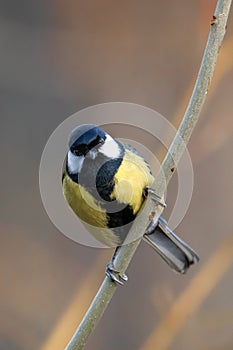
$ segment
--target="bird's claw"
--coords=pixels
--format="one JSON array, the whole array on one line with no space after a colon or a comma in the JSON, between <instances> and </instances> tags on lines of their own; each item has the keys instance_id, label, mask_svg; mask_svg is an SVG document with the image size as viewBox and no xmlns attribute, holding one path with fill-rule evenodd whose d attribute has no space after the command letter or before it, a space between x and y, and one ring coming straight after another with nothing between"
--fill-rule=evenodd
<instances>
[{"instance_id":1,"label":"bird's claw","mask_svg":"<svg viewBox=\"0 0 233 350\"><path fill-rule=\"evenodd\" d=\"M126 274L122 273L122 274L118 271L115 268L112 262L110 262L106 267L105 274L106 272L107 277L108 277L113 281L120 285L124 285L124 282L128 281L128 278Z\"/></svg>"},{"instance_id":2,"label":"bird's claw","mask_svg":"<svg viewBox=\"0 0 233 350\"><path fill-rule=\"evenodd\" d=\"M151 187L147 186L145 190L146 194L150 194L152 197L151 199L155 202L156 202L157 205L161 205L164 209L167 205L166 204L161 197L157 195L155 191Z\"/></svg>"}]
</instances>

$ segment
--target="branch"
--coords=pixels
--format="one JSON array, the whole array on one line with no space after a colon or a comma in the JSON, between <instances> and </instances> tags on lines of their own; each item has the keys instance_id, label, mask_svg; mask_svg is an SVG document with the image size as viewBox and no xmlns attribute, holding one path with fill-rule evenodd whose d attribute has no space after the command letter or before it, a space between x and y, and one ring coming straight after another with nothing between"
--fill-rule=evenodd
<instances>
[{"instance_id":1,"label":"branch","mask_svg":"<svg viewBox=\"0 0 233 350\"><path fill-rule=\"evenodd\" d=\"M225 32L228 17L231 4L231 0L219 0L213 17L211 22L210 31L200 68L193 92L181 124L173 141L163 161L159 172L152 187L160 197L163 195L180 159L191 136L198 119L207 94L210 83L213 75L214 69L218 54ZM85 345L89 336L97 325L116 290L117 284L106 277L92 303L78 328L66 348L66 350L81 350ZM122 273L126 270L141 240L144 233L150 222L150 213L155 212L157 220L164 209L159 206L154 207L154 203L148 198L141 214L136 219L128 234L124 245L120 249L115 261L115 268Z\"/></svg>"}]
</instances>

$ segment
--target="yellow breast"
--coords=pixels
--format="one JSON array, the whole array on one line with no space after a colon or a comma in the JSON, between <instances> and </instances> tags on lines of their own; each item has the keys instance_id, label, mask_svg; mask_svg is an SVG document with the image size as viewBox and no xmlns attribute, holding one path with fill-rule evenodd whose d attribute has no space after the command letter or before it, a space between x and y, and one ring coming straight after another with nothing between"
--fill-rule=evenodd
<instances>
[{"instance_id":1,"label":"yellow breast","mask_svg":"<svg viewBox=\"0 0 233 350\"><path fill-rule=\"evenodd\" d=\"M111 199L116 199L121 203L129 204L133 209L134 215L138 212L141 207L142 203L144 199L142 193L146 186L150 186L153 182L154 179L147 165L143 159L137 155L128 150L125 150L124 158L114 178L115 180L115 184L113 192L111 195Z\"/></svg>"}]
</instances>

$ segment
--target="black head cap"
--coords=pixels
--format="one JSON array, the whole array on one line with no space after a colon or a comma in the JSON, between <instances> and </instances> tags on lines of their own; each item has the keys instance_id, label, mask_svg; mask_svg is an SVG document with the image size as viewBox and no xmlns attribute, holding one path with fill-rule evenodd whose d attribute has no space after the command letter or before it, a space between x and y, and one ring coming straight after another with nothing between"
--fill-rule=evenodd
<instances>
[{"instance_id":1,"label":"black head cap","mask_svg":"<svg viewBox=\"0 0 233 350\"><path fill-rule=\"evenodd\" d=\"M69 139L69 147L72 153L73 152L78 151L85 154L87 152L92 148L99 144L99 143L103 143L106 138L106 133L100 128L97 125L93 124L83 124L74 129L71 133Z\"/></svg>"}]
</instances>

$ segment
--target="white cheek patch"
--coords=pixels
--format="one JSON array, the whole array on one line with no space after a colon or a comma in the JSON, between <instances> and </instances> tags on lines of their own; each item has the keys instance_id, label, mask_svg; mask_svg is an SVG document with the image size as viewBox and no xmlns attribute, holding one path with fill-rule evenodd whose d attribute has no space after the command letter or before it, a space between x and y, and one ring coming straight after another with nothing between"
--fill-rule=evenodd
<instances>
[{"instance_id":1,"label":"white cheek patch","mask_svg":"<svg viewBox=\"0 0 233 350\"><path fill-rule=\"evenodd\" d=\"M81 170L83 165L84 160L84 156L76 156L70 151L68 151L68 163L67 161L69 171L71 174L75 174L80 173Z\"/></svg>"},{"instance_id":2,"label":"white cheek patch","mask_svg":"<svg viewBox=\"0 0 233 350\"><path fill-rule=\"evenodd\" d=\"M117 142L109 135L107 135L107 136L104 143L100 148L99 146L99 152L103 154L109 158L119 158L121 154L121 150Z\"/></svg>"}]
</instances>

